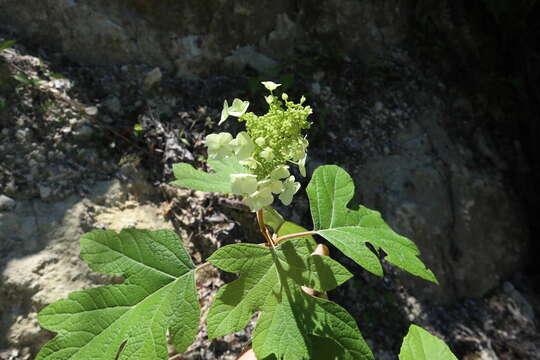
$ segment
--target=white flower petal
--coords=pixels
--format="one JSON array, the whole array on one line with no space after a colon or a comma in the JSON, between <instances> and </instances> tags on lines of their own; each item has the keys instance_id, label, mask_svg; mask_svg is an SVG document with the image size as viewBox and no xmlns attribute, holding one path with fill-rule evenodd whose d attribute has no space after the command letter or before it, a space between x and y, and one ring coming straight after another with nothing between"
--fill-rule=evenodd
<instances>
[{"instance_id":1,"label":"white flower petal","mask_svg":"<svg viewBox=\"0 0 540 360\"><path fill-rule=\"evenodd\" d=\"M301 176L305 177L306 175L306 169L305 165L307 157L307 153L305 153L303 158L299 160L298 165Z\"/></svg>"},{"instance_id":2,"label":"white flower petal","mask_svg":"<svg viewBox=\"0 0 540 360\"><path fill-rule=\"evenodd\" d=\"M279 166L271 172L270 177L272 179L277 180L289 177L290 175L290 173L288 169L288 166L284 165L281 165Z\"/></svg>"},{"instance_id":3,"label":"white flower petal","mask_svg":"<svg viewBox=\"0 0 540 360\"><path fill-rule=\"evenodd\" d=\"M244 202L249 206L252 211L256 212L264 207L269 205L273 203L274 198L269 188L265 187L257 191L249 196L244 198Z\"/></svg>"},{"instance_id":4,"label":"white flower petal","mask_svg":"<svg viewBox=\"0 0 540 360\"><path fill-rule=\"evenodd\" d=\"M271 81L264 81L260 83L267 89L270 91L272 91L276 89L277 87L281 86L281 84L277 84Z\"/></svg>"},{"instance_id":5,"label":"white flower petal","mask_svg":"<svg viewBox=\"0 0 540 360\"><path fill-rule=\"evenodd\" d=\"M235 98L231 106L228 110L228 115L236 117L240 117L246 112L249 105L249 101L243 101L237 98Z\"/></svg>"},{"instance_id":6,"label":"white flower petal","mask_svg":"<svg viewBox=\"0 0 540 360\"><path fill-rule=\"evenodd\" d=\"M257 191L258 184L257 177L251 174L230 174L231 186L231 192L237 194L243 195L244 194L251 194Z\"/></svg>"},{"instance_id":7,"label":"white flower petal","mask_svg":"<svg viewBox=\"0 0 540 360\"><path fill-rule=\"evenodd\" d=\"M278 180L263 180L258 183L258 189L269 188L272 193L277 194L281 193L284 189L282 182Z\"/></svg>"},{"instance_id":8,"label":"white flower petal","mask_svg":"<svg viewBox=\"0 0 540 360\"><path fill-rule=\"evenodd\" d=\"M272 161L274 158L274 154L272 149L270 148L266 148L260 153L261 157L262 157L268 161Z\"/></svg>"},{"instance_id":9,"label":"white flower petal","mask_svg":"<svg viewBox=\"0 0 540 360\"><path fill-rule=\"evenodd\" d=\"M270 95L266 96L265 95L265 99L268 104L271 104L273 102L274 98L274 96Z\"/></svg>"},{"instance_id":10,"label":"white flower petal","mask_svg":"<svg viewBox=\"0 0 540 360\"><path fill-rule=\"evenodd\" d=\"M244 160L250 158L255 148L255 144L250 137L247 132L243 131L243 132L238 133L236 137L231 143L233 147L235 154L238 156L239 160Z\"/></svg>"},{"instance_id":11,"label":"white flower petal","mask_svg":"<svg viewBox=\"0 0 540 360\"><path fill-rule=\"evenodd\" d=\"M225 100L224 102L223 109L222 109L220 122L217 124L220 125L227 119L229 115L228 110L229 109L227 101Z\"/></svg>"},{"instance_id":12,"label":"white flower petal","mask_svg":"<svg viewBox=\"0 0 540 360\"><path fill-rule=\"evenodd\" d=\"M208 150L209 157L215 159L221 159L228 156L232 154L232 147L230 144L232 140L232 135L226 132L222 132L218 134L210 134L205 138L205 142L207 146Z\"/></svg>"},{"instance_id":13,"label":"white flower petal","mask_svg":"<svg viewBox=\"0 0 540 360\"><path fill-rule=\"evenodd\" d=\"M281 200L284 205L289 205L292 201L294 195L300 188L300 183L294 181L294 176L290 176L283 184L284 188L283 192L279 195L279 199Z\"/></svg>"}]
</instances>

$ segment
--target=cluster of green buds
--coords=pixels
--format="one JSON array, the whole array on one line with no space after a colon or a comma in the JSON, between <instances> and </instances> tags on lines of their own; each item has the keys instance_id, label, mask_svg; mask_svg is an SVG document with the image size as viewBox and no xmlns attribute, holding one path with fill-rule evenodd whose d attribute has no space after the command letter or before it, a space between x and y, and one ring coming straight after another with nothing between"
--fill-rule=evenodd
<instances>
[{"instance_id":1,"label":"cluster of green buds","mask_svg":"<svg viewBox=\"0 0 540 360\"><path fill-rule=\"evenodd\" d=\"M229 133L225 132L207 135L206 140L209 158L220 160L232 157L236 158L245 169L245 173L234 174L230 175L232 193L242 195L246 204L253 211L257 211L273 202L275 194L286 205L291 204L294 194L299 190L300 185L289 171L291 164L298 166L301 175L306 176L305 164L307 155L308 142L302 132L310 127L307 117L312 113L311 107L302 105L306 101L303 96L298 104L288 100L288 95L283 93L280 98L274 94L274 90L282 85L267 81L262 83L270 93L265 99L269 106L269 111L265 115L259 116L247 111L250 103L236 98L230 106L225 100L219 124L221 124L230 116L237 118L239 122L245 122L246 130L239 133L234 137Z\"/></svg>"}]
</instances>

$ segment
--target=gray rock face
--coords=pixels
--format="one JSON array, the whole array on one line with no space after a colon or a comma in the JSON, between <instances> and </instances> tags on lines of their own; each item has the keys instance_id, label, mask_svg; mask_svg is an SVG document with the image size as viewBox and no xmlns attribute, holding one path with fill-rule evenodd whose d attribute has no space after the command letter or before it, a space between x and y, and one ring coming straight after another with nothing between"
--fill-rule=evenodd
<instances>
[{"instance_id":1,"label":"gray rock face","mask_svg":"<svg viewBox=\"0 0 540 360\"><path fill-rule=\"evenodd\" d=\"M50 338L50 333L39 327L36 313L49 304L68 295L72 291L110 282L110 278L92 272L79 257L79 239L86 231L99 226L118 231L122 228L131 227L147 228L151 229L172 228L171 224L162 218L162 212L159 207L151 203L143 203L128 198L128 186L122 185L118 180L98 182L92 189L92 198L83 198L73 195L64 200L52 202L38 199L19 201L16 208L8 212L0 212L0 315L0 350L15 346L24 353L33 353ZM29 359L21 355L18 359ZM0 359L5 354L0 351Z\"/></svg>"},{"instance_id":2,"label":"gray rock face","mask_svg":"<svg viewBox=\"0 0 540 360\"><path fill-rule=\"evenodd\" d=\"M471 167L473 154L470 149L451 141L443 122L448 115L441 111L437 105L431 104L430 108L411 121L408 128L394 139L394 152L387 156L377 157L354 169L354 177L365 204L382 212L388 222L400 233L413 239L420 249L424 260L437 276L441 284L437 286L418 281L416 293L422 297L436 298L443 302L461 297L482 296L518 268L526 252L528 235L518 202L503 185L499 172Z\"/></svg>"},{"instance_id":3,"label":"gray rock face","mask_svg":"<svg viewBox=\"0 0 540 360\"><path fill-rule=\"evenodd\" d=\"M16 203L13 199L5 195L0 195L0 211L9 210L10 210L15 207Z\"/></svg>"},{"instance_id":4,"label":"gray rock face","mask_svg":"<svg viewBox=\"0 0 540 360\"><path fill-rule=\"evenodd\" d=\"M222 66L225 58L233 67L244 59L246 51L236 50L245 46L252 56L249 65L257 67L271 66L273 58L286 56L295 47L314 43L321 47L336 46L342 50L360 53L367 61L372 56L383 52L386 46L401 42L406 32L406 1L371 0L367 1L300 1L297 8L292 2L281 0L250 2L209 2L194 0L180 2L167 0L156 3L143 0L129 1L109 1L45 0L37 2L32 0L5 0L0 3L0 23L13 26L35 42L61 48L61 52L82 63L108 64L144 63L169 69L176 69L180 75L204 74L210 69Z\"/></svg>"}]
</instances>

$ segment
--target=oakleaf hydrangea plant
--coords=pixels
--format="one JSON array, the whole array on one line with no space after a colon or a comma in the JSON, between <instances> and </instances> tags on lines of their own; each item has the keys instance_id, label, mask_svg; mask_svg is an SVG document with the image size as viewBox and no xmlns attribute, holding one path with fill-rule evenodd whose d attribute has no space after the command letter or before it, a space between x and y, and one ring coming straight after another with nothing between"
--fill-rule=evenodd
<instances>
[{"instance_id":1,"label":"oakleaf hydrangea plant","mask_svg":"<svg viewBox=\"0 0 540 360\"><path fill-rule=\"evenodd\" d=\"M346 171L336 166L322 166L315 170L307 188L314 228L310 231L285 219L271 206L275 200L289 206L301 186L291 171L295 166L304 178L308 144L305 133L311 124L308 118L312 110L303 96L297 104L284 93L278 96L274 93L280 85L267 80L261 84L270 92L265 98L269 109L263 116L248 112L249 102L235 98L230 106L225 100L219 125L231 117L245 124L245 130L233 135L226 131L206 136L210 172L200 171L185 163L174 164L175 184L189 189L238 195L255 215L264 243L241 243L224 246L211 255L204 264L195 266L177 234L169 230L150 231L139 229L125 229L118 233L108 230L94 230L81 238L81 257L94 271L124 276L124 282L75 292L45 308L39 315L41 326L58 333L36 356L41 360L129 359L133 360L168 359L168 343L180 352L185 351L195 338L201 319L205 318L209 338L213 339L244 329L253 317L258 314L249 352L251 358L287 360L319 359L370 360L374 358L353 317L342 307L328 299L326 293L350 279L352 275L345 267L328 256L328 249L315 241L315 236L325 239L366 270L378 276L384 275L379 255L384 251L386 261L412 274L436 283L435 275L419 259L419 251L412 241L394 232L384 221L378 212L362 206L347 207L355 192L353 181ZM444 342L414 324L403 342L399 360L456 360ZM208 264L240 277L219 289L207 314L201 317L196 286L197 271Z\"/></svg>"}]
</instances>

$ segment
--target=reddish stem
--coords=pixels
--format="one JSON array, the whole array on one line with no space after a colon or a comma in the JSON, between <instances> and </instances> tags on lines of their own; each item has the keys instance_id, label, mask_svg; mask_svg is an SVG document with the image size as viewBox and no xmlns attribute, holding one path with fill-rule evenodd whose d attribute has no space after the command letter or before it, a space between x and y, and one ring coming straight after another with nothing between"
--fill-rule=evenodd
<instances>
[{"instance_id":1,"label":"reddish stem","mask_svg":"<svg viewBox=\"0 0 540 360\"><path fill-rule=\"evenodd\" d=\"M276 244L284 240L293 239L291 238L303 237L305 236L314 235L318 233L315 231L305 231L307 232L303 232L285 235L274 239L274 241Z\"/></svg>"},{"instance_id":2,"label":"reddish stem","mask_svg":"<svg viewBox=\"0 0 540 360\"><path fill-rule=\"evenodd\" d=\"M264 222L264 218L263 209L261 209L256 212L259 229L269 246L274 247L274 242L273 242Z\"/></svg>"}]
</instances>

